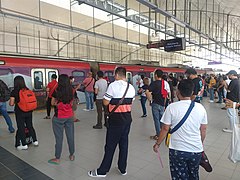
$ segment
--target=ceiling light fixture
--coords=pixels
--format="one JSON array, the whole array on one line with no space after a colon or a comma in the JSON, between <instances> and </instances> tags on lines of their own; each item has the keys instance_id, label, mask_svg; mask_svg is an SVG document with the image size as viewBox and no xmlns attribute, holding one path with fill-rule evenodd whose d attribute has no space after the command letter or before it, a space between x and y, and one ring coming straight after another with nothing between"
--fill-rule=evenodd
<instances>
[{"instance_id":1,"label":"ceiling light fixture","mask_svg":"<svg viewBox=\"0 0 240 180\"><path fill-rule=\"evenodd\" d=\"M168 20L184 28L186 27L186 24L183 22L176 19L172 17L169 17Z\"/></svg>"}]
</instances>

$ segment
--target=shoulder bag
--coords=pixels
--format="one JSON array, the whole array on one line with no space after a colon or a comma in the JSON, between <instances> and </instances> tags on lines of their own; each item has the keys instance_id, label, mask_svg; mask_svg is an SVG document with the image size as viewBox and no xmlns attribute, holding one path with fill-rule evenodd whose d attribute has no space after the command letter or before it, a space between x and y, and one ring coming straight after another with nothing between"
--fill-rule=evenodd
<instances>
[{"instance_id":1,"label":"shoulder bag","mask_svg":"<svg viewBox=\"0 0 240 180\"><path fill-rule=\"evenodd\" d=\"M168 148L169 146L169 145L171 134L172 134L180 128L184 123L190 114L192 110L195 105L195 103L196 102L192 101L186 113L180 122L172 129L170 129L166 137L165 142L165 144Z\"/></svg>"},{"instance_id":2,"label":"shoulder bag","mask_svg":"<svg viewBox=\"0 0 240 180\"><path fill-rule=\"evenodd\" d=\"M110 116L114 113L116 109L120 106L125 98L126 95L129 88L129 83L127 83L127 87L122 98L120 99L117 105L113 108L111 112L109 112L107 111L105 115L106 115L106 127L110 126L109 125L108 121Z\"/></svg>"},{"instance_id":3,"label":"shoulder bag","mask_svg":"<svg viewBox=\"0 0 240 180\"><path fill-rule=\"evenodd\" d=\"M85 90L91 83L93 79L93 77L90 82L89 82L85 87L82 83L78 91L85 92Z\"/></svg>"}]
</instances>

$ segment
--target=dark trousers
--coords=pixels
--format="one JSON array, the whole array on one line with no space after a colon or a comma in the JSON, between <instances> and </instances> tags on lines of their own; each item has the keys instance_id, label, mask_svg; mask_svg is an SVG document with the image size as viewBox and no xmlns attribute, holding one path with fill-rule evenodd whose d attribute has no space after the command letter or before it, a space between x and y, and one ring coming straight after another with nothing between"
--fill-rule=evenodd
<instances>
[{"instance_id":1,"label":"dark trousers","mask_svg":"<svg viewBox=\"0 0 240 180\"><path fill-rule=\"evenodd\" d=\"M143 115L147 115L146 106L147 97L145 96L141 96L141 99L140 99L143 112Z\"/></svg>"},{"instance_id":2,"label":"dark trousers","mask_svg":"<svg viewBox=\"0 0 240 180\"><path fill-rule=\"evenodd\" d=\"M201 152L197 153L188 152L180 151L172 149L169 149L169 158L171 175L172 179L180 180L199 180L199 166L201 158Z\"/></svg>"},{"instance_id":3,"label":"dark trousers","mask_svg":"<svg viewBox=\"0 0 240 180\"><path fill-rule=\"evenodd\" d=\"M48 116L50 116L51 108L51 100L53 99L48 97L47 101L46 101L47 115Z\"/></svg>"},{"instance_id":4,"label":"dark trousers","mask_svg":"<svg viewBox=\"0 0 240 180\"><path fill-rule=\"evenodd\" d=\"M128 135L130 131L131 121L132 120L128 120L124 122L119 126L112 125L110 121L109 123L109 127L107 130L106 138L105 151L104 157L100 166L97 170L97 173L101 175L103 175L109 172L110 166L111 168L112 161L116 147L118 144L119 146L119 152L118 163L118 167L121 172L125 172L126 170L127 165L128 147ZM115 119L111 120L114 121L114 120Z\"/></svg>"},{"instance_id":5,"label":"dark trousers","mask_svg":"<svg viewBox=\"0 0 240 180\"><path fill-rule=\"evenodd\" d=\"M27 113L21 112L17 112L15 113L17 126L16 140L15 145L16 147L20 145L20 139L23 146L26 145L26 140L25 127L27 127L29 131L29 135L32 137L33 141L37 141L36 134L36 133L33 127L32 120L32 112L25 112Z\"/></svg>"},{"instance_id":6,"label":"dark trousers","mask_svg":"<svg viewBox=\"0 0 240 180\"><path fill-rule=\"evenodd\" d=\"M68 146L69 147L69 151L70 155L73 155L75 151L74 138L74 125L73 118L58 118L54 116L52 120L52 124L53 130L55 137L56 142L55 147L55 157L58 159L60 159L62 150L63 136L64 128L66 134Z\"/></svg>"},{"instance_id":7,"label":"dark trousers","mask_svg":"<svg viewBox=\"0 0 240 180\"><path fill-rule=\"evenodd\" d=\"M107 109L107 107L103 105L103 99L97 99L96 101L97 115L97 124L98 126L102 126L102 118L103 108L104 110L104 122L106 125L106 114L105 116Z\"/></svg>"}]
</instances>

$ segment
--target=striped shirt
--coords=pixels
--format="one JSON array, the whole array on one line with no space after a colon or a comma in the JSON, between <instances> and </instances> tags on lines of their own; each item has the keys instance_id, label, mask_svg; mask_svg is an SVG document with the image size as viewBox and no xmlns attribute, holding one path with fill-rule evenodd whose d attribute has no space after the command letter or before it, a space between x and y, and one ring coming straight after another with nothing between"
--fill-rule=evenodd
<instances>
[{"instance_id":1,"label":"striped shirt","mask_svg":"<svg viewBox=\"0 0 240 180\"><path fill-rule=\"evenodd\" d=\"M129 83L129 88L127 93L124 99L122 104L116 109L112 115L111 115L109 121L114 120L114 123L120 125L121 123L121 121L128 120L132 120L131 115L132 102L133 102L135 95L135 91L134 87L130 84ZM117 80L110 84L103 98L109 101L110 101L109 106L109 111L110 113L115 106L116 106L123 96L125 91L127 87L127 82L122 80Z\"/></svg>"}]
</instances>

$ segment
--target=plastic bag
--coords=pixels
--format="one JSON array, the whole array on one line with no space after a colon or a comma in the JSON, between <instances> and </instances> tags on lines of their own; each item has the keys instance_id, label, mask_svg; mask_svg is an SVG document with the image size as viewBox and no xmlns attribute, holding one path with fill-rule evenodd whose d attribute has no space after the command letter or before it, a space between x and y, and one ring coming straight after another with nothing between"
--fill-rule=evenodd
<instances>
[{"instance_id":1,"label":"plastic bag","mask_svg":"<svg viewBox=\"0 0 240 180\"><path fill-rule=\"evenodd\" d=\"M236 162L240 161L240 128L239 123L238 116L235 109L236 105L235 101L233 104L234 111L233 116L234 114L233 130L232 135L232 139L230 149L229 158L232 162L236 163Z\"/></svg>"}]
</instances>

